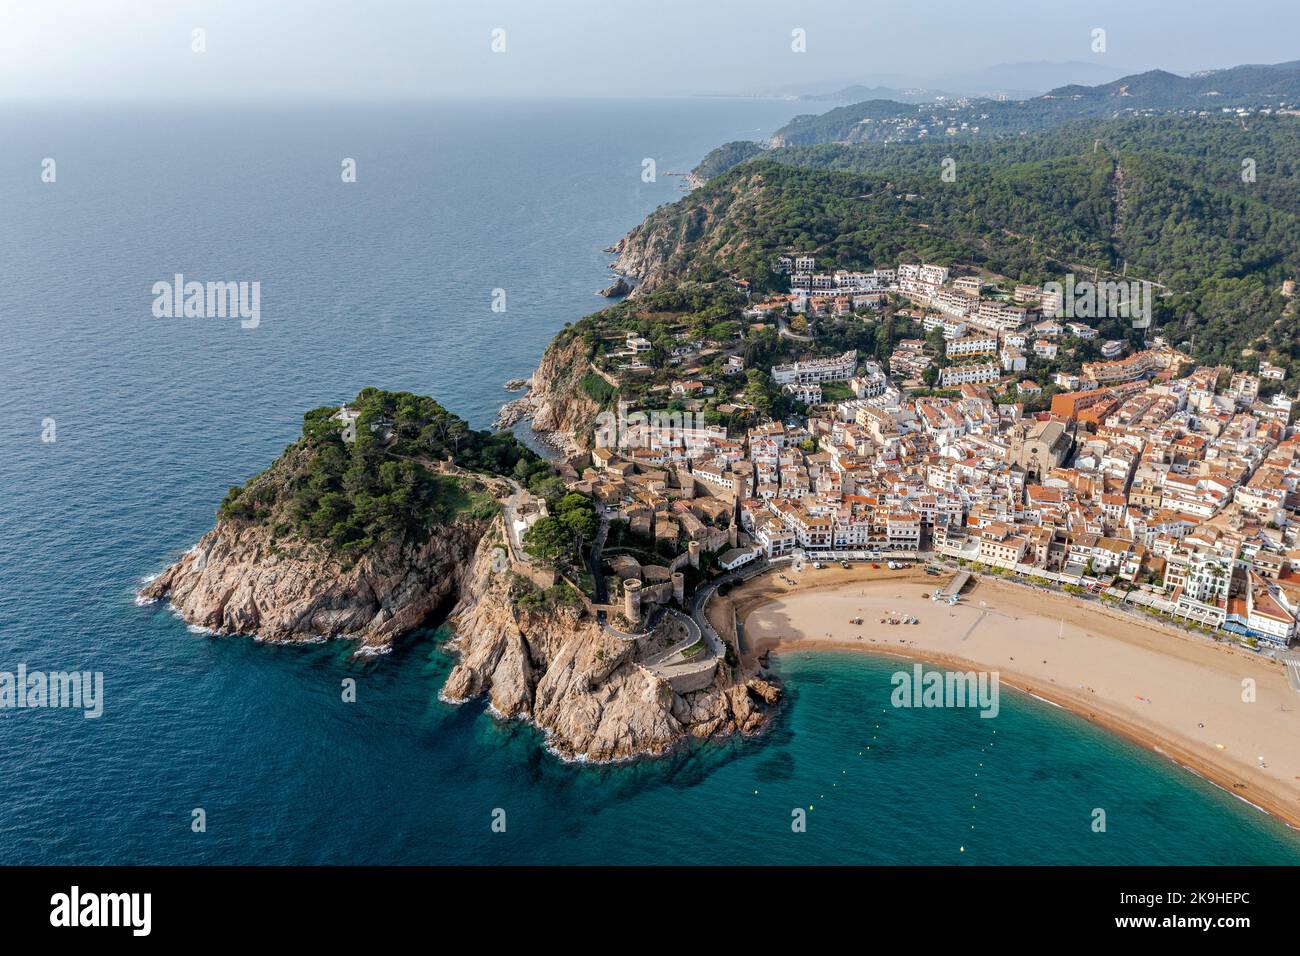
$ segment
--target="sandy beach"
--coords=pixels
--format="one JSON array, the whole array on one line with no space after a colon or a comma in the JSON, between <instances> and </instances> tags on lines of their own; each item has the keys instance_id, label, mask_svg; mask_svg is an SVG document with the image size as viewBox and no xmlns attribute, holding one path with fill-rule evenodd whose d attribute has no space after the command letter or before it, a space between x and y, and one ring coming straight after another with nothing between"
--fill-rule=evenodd
<instances>
[{"instance_id":1,"label":"sandy beach","mask_svg":"<svg viewBox=\"0 0 1300 956\"><path fill-rule=\"evenodd\" d=\"M1300 829L1300 695L1290 688L1281 665L1250 652L1056 594L983 577L956 607L933 602L928 595L948 578L861 568L802 572L796 586L783 579L786 572L764 574L710 607L710 617L728 632L733 612L744 627L746 658L780 648L851 648L921 660L958 669L998 671L1001 683L1033 693L1162 754ZM1255 680L1255 701L1243 702L1244 679ZM917 625L880 623L882 618L917 617Z\"/></svg>"}]
</instances>

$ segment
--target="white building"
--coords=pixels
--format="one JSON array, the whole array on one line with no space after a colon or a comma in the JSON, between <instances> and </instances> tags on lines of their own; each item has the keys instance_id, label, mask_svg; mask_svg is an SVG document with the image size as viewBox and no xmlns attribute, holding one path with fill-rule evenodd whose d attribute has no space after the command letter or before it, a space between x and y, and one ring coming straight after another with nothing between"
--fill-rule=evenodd
<instances>
[{"instance_id":1,"label":"white building","mask_svg":"<svg viewBox=\"0 0 1300 956\"><path fill-rule=\"evenodd\" d=\"M772 367L772 377L779 386L794 383L801 384L810 384L834 381L846 381L853 377L856 370L857 360L857 350L851 350L838 357L803 361Z\"/></svg>"},{"instance_id":2,"label":"white building","mask_svg":"<svg viewBox=\"0 0 1300 956\"><path fill-rule=\"evenodd\" d=\"M940 371L940 385L945 388L965 384L985 384L998 381L1000 374L1000 369L996 364L988 363L976 363L970 364L949 366Z\"/></svg>"},{"instance_id":3,"label":"white building","mask_svg":"<svg viewBox=\"0 0 1300 956\"><path fill-rule=\"evenodd\" d=\"M947 355L951 357L985 354L995 354L998 350L998 340L995 336L976 334L948 340L945 349Z\"/></svg>"}]
</instances>

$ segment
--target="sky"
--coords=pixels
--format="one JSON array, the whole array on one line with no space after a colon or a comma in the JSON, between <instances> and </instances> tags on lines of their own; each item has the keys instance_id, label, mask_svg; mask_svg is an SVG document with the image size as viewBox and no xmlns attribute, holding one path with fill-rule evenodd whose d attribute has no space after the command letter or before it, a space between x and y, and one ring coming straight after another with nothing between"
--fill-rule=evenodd
<instances>
[{"instance_id":1,"label":"sky","mask_svg":"<svg viewBox=\"0 0 1300 956\"><path fill-rule=\"evenodd\" d=\"M827 83L932 78L1002 64L1029 61L1083 61L1126 73L1159 67L1177 72L1300 59L1300 1L1257 0L1248 6L1213 0L906 0L333 0L0 0L0 99L243 99L247 98L414 99L475 96L652 96L785 92ZM1093 30L1106 30L1106 51L1093 52ZM805 52L791 49L795 30L804 31ZM194 52L194 30L204 30L205 52Z\"/></svg>"}]
</instances>

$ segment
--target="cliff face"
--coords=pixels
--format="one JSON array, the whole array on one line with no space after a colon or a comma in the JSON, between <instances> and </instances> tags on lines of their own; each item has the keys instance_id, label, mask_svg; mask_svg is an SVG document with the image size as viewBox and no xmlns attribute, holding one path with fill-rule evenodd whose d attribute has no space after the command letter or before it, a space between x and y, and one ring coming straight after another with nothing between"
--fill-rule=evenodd
<instances>
[{"instance_id":1,"label":"cliff face","mask_svg":"<svg viewBox=\"0 0 1300 956\"><path fill-rule=\"evenodd\" d=\"M581 387L583 378L592 372L586 345L579 337L556 339L546 349L532 378L532 387L525 401L535 430L557 446L572 454L589 450L593 445L595 420L601 406Z\"/></svg>"},{"instance_id":2,"label":"cliff face","mask_svg":"<svg viewBox=\"0 0 1300 956\"><path fill-rule=\"evenodd\" d=\"M456 592L462 571L486 525L484 521L460 520L438 528L422 545L386 549L346 566L319 545L294 539L274 541L266 524L222 520L189 551L140 591L142 598L156 600L168 597L186 622L226 634L253 634L270 641L291 641L327 637L350 637L371 648L383 648L404 632L419 626Z\"/></svg>"},{"instance_id":3,"label":"cliff face","mask_svg":"<svg viewBox=\"0 0 1300 956\"><path fill-rule=\"evenodd\" d=\"M443 697L456 703L485 694L500 716L526 718L548 734L552 749L565 756L604 761L663 752L684 737L705 737L757 730L767 718L757 700L726 664L720 664L714 682L703 690L683 695L675 694L667 681L639 665L642 647L608 632L582 610L547 607L531 610L512 604L509 595L509 570L494 570L493 553L501 553L500 523L482 541L464 580L460 601L449 619L455 635L450 647L460 658L444 686Z\"/></svg>"},{"instance_id":4,"label":"cliff face","mask_svg":"<svg viewBox=\"0 0 1300 956\"><path fill-rule=\"evenodd\" d=\"M729 177L728 183L710 183L672 204L658 209L621 239L613 248L617 255L614 267L618 272L640 279L632 293L633 297L684 277L689 270L729 251L730 237L743 232L730 228L730 215L734 202L743 196L753 197L762 187L761 173L756 171L746 176Z\"/></svg>"},{"instance_id":5,"label":"cliff face","mask_svg":"<svg viewBox=\"0 0 1300 956\"><path fill-rule=\"evenodd\" d=\"M636 290L650 291L680 277L686 266L685 248L696 238L701 230L698 216L655 213L629 232L613 246L616 253L615 268L621 273L637 277L639 281Z\"/></svg>"}]
</instances>

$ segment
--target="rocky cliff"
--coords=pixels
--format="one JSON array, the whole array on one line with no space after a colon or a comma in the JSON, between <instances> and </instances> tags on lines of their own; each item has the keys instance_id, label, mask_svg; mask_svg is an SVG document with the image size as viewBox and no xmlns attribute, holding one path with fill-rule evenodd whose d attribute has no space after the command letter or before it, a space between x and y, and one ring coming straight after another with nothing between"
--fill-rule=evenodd
<instances>
[{"instance_id":1,"label":"rocky cliff","mask_svg":"<svg viewBox=\"0 0 1300 956\"><path fill-rule=\"evenodd\" d=\"M443 698L458 702L485 695L498 715L527 719L547 733L551 748L563 756L605 761L665 752L681 739L754 732L765 722L768 704L777 701L775 689L756 680L753 692L726 663L720 664L714 682L703 690L683 695L674 694L668 682L639 664L647 648L605 630L582 608L543 606L529 608L511 598L511 572L502 565L502 531L499 523L483 538L463 583L460 599L449 620L455 635L450 647L459 658L444 687Z\"/></svg>"},{"instance_id":2,"label":"rocky cliff","mask_svg":"<svg viewBox=\"0 0 1300 956\"><path fill-rule=\"evenodd\" d=\"M526 405L525 417L530 418L534 429L549 441L569 454L581 453L592 448L597 413L601 411L601 405L590 397L583 387L583 379L589 374L594 374L591 367L589 348L579 336L561 335L552 341L544 353L532 378L532 387L523 401Z\"/></svg>"},{"instance_id":3,"label":"rocky cliff","mask_svg":"<svg viewBox=\"0 0 1300 956\"><path fill-rule=\"evenodd\" d=\"M322 545L298 539L275 539L270 527L257 523L223 520L140 592L146 601L168 598L186 622L224 634L251 634L274 642L340 637L354 638L364 646L381 650L402 634L421 625L456 594L461 575L488 522L461 519L440 528L422 543L381 549L347 565Z\"/></svg>"},{"instance_id":4,"label":"rocky cliff","mask_svg":"<svg viewBox=\"0 0 1300 956\"><path fill-rule=\"evenodd\" d=\"M429 397L364 387L349 404L316 408L304 414L301 434L267 469L230 490L218 509L217 525L140 592L145 600L169 599L186 621L219 633L245 633L276 642L347 636L376 649L419 625L455 594L460 574L502 500L515 486L501 475L524 477L547 468L511 436L475 431Z\"/></svg>"},{"instance_id":5,"label":"rocky cliff","mask_svg":"<svg viewBox=\"0 0 1300 956\"><path fill-rule=\"evenodd\" d=\"M731 246L736 236L746 235L746 231L734 228L732 213L752 214L762 188L762 173L757 169L745 175L734 175L710 182L674 203L658 209L616 243L613 250L617 255L614 265L615 271L639 279L632 297L655 290L687 276L690 271L722 258L735 251Z\"/></svg>"},{"instance_id":6,"label":"rocky cliff","mask_svg":"<svg viewBox=\"0 0 1300 956\"><path fill-rule=\"evenodd\" d=\"M614 282L599 292L600 295L607 298L619 298L627 296L632 291L632 287L628 282L624 276L617 276Z\"/></svg>"}]
</instances>

